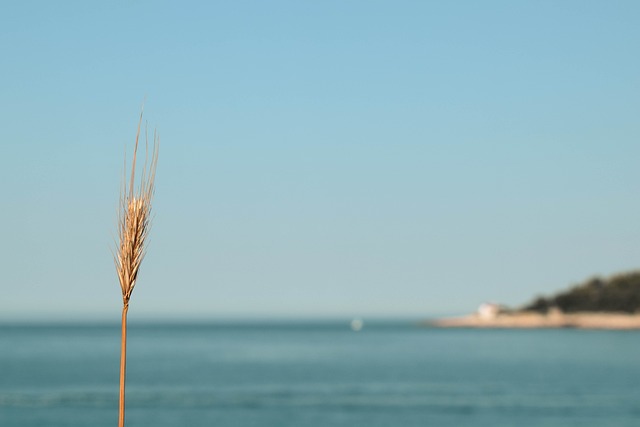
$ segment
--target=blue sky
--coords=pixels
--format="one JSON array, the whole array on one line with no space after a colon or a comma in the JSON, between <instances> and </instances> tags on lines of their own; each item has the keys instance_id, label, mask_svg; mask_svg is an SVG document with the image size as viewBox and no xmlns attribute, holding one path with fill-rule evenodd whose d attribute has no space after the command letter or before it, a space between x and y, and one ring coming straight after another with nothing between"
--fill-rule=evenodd
<instances>
[{"instance_id":1,"label":"blue sky","mask_svg":"<svg viewBox=\"0 0 640 427\"><path fill-rule=\"evenodd\" d=\"M140 106L146 96L145 117L161 134L154 224L149 249L132 302L131 316L154 318L420 316L471 311L484 300L518 305L538 294L553 292L594 275L607 275L640 268L640 57L640 3L633 1L458 1L454 2L388 1L82 2L24 2L5 4L0 19L0 189L4 200L0 216L2 275L0 282L0 318L118 318L121 298L110 254L125 146L131 150Z\"/></svg>"}]
</instances>

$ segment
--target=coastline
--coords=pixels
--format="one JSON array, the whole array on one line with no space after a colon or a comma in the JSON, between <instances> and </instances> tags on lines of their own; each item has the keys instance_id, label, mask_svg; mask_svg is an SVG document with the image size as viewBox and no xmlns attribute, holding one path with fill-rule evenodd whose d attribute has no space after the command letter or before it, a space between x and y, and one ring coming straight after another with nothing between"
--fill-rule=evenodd
<instances>
[{"instance_id":1,"label":"coastline","mask_svg":"<svg viewBox=\"0 0 640 427\"><path fill-rule=\"evenodd\" d=\"M601 312L592 312L570 313L552 312L545 314L533 312L517 312L515 313L500 313L490 317L473 314L461 317L443 318L428 322L429 326L444 328L489 328L522 329L567 328L604 330L633 330L640 329L640 314L611 313Z\"/></svg>"}]
</instances>

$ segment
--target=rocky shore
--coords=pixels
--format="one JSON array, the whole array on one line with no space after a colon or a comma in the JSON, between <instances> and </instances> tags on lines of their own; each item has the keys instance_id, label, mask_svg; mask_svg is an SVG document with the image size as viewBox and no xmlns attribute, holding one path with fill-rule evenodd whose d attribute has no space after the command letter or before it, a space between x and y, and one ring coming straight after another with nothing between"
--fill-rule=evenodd
<instances>
[{"instance_id":1,"label":"rocky shore","mask_svg":"<svg viewBox=\"0 0 640 427\"><path fill-rule=\"evenodd\" d=\"M446 328L517 328L524 329L547 328L567 328L613 330L629 330L640 329L640 314L608 313L596 313L592 312L576 313L564 313L556 311L545 314L530 312L499 313L494 316L483 316L477 313L460 317L444 318L429 322L430 326Z\"/></svg>"}]
</instances>

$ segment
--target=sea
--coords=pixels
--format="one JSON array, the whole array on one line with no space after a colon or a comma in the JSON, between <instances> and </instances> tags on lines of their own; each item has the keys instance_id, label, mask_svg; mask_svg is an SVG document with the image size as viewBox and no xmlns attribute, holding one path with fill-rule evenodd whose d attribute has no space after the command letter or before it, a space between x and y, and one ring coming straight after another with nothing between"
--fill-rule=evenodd
<instances>
[{"instance_id":1,"label":"sea","mask_svg":"<svg viewBox=\"0 0 640 427\"><path fill-rule=\"evenodd\" d=\"M126 401L126 425L130 427L287 427L412 427L423 426L446 427L572 427L636 427L640 425L640 331L435 329L408 321L365 321L361 330L353 331L349 321L272 321L173 323L129 323ZM0 427L112 427L117 426L120 337L120 325L115 324L0 324Z\"/></svg>"}]
</instances>

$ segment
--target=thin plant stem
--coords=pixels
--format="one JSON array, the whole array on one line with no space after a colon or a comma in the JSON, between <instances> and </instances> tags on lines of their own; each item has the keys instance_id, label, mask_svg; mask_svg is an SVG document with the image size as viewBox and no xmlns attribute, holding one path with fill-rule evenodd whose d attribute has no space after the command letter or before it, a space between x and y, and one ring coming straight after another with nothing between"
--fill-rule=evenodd
<instances>
[{"instance_id":1,"label":"thin plant stem","mask_svg":"<svg viewBox=\"0 0 640 427\"><path fill-rule=\"evenodd\" d=\"M119 406L119 412L118 427L124 427L125 405L125 389L126 367L126 353L127 331L127 322L128 304L124 304L122 312L122 328L121 349L120 372Z\"/></svg>"}]
</instances>

